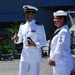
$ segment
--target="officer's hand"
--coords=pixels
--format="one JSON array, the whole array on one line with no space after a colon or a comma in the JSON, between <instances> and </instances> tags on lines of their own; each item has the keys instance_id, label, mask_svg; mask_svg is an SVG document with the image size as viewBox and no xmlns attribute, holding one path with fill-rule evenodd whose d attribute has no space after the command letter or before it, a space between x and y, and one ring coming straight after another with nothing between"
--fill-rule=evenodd
<instances>
[{"instance_id":1,"label":"officer's hand","mask_svg":"<svg viewBox=\"0 0 75 75\"><path fill-rule=\"evenodd\" d=\"M30 44L27 42L26 46L35 46L36 48L36 44L32 41Z\"/></svg>"},{"instance_id":2,"label":"officer's hand","mask_svg":"<svg viewBox=\"0 0 75 75\"><path fill-rule=\"evenodd\" d=\"M19 38L17 34L15 33L14 37L13 38L15 41L16 39L16 43L17 42Z\"/></svg>"},{"instance_id":3,"label":"officer's hand","mask_svg":"<svg viewBox=\"0 0 75 75\"><path fill-rule=\"evenodd\" d=\"M55 61L50 61L52 60L48 59L48 65L53 66L55 66Z\"/></svg>"}]
</instances>

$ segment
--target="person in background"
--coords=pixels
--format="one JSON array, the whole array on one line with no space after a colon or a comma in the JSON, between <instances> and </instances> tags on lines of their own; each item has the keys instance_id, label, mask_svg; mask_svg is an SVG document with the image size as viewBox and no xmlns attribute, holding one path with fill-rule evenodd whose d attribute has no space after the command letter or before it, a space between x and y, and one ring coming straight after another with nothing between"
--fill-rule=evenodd
<instances>
[{"instance_id":1,"label":"person in background","mask_svg":"<svg viewBox=\"0 0 75 75\"><path fill-rule=\"evenodd\" d=\"M56 75L70 75L71 72L73 68L73 61L74 63L73 58L70 52L71 52L70 47L70 33L69 28L67 24L67 12L66 12L62 10L59 10L53 13L54 19L53 18L54 24L54 25L58 27L54 33L51 40L50 49L51 49L50 52L50 56L48 60L48 64L51 66L53 66L53 74Z\"/></svg>"},{"instance_id":2,"label":"person in background","mask_svg":"<svg viewBox=\"0 0 75 75\"><path fill-rule=\"evenodd\" d=\"M28 75L29 71L30 73L30 75L39 75L40 63L41 60L42 58L41 46L42 48L46 43L46 38L44 26L40 23L38 22L34 19L36 12L37 11L39 10L36 8L36 7L28 5L24 5L23 7L25 15L26 23L25 24L21 24L19 30L18 34L15 34L13 38L14 39L14 43L17 44L21 43L22 41L23 43L23 47L20 60L19 73L19 75Z\"/></svg>"}]
</instances>

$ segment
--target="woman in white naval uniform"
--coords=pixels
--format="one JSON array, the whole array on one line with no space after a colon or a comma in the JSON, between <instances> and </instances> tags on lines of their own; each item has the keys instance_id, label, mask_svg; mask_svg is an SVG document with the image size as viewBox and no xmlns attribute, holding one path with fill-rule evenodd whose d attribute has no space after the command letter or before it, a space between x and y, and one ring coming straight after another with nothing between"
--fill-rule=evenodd
<instances>
[{"instance_id":1,"label":"woman in white naval uniform","mask_svg":"<svg viewBox=\"0 0 75 75\"><path fill-rule=\"evenodd\" d=\"M45 45L46 43L46 38L45 31L43 25L42 25L35 21L34 17L35 15L35 13L38 9L35 7L28 5L24 5L23 8L25 12L25 17L27 22L24 24L23 24L20 26L18 34L15 34L13 38L14 38L14 42L17 44L21 43L22 41L23 43L23 47L20 60L19 73L19 75L28 75L29 70L30 71L30 75L39 75L40 62L42 58L42 56L41 47ZM30 39L29 40L27 39L29 36Z\"/></svg>"},{"instance_id":2,"label":"woman in white naval uniform","mask_svg":"<svg viewBox=\"0 0 75 75\"><path fill-rule=\"evenodd\" d=\"M70 47L70 34L68 26L66 23L68 22L66 22L67 20L67 12L60 10L58 11L53 13L54 17L54 21L53 19L54 23L54 25L58 27L58 28L55 32L53 38L52 37L50 48L51 48L49 60L48 58L48 64L51 66L53 66L53 71L54 75L70 75L71 72L73 67L73 58L70 52L71 52Z\"/></svg>"}]
</instances>

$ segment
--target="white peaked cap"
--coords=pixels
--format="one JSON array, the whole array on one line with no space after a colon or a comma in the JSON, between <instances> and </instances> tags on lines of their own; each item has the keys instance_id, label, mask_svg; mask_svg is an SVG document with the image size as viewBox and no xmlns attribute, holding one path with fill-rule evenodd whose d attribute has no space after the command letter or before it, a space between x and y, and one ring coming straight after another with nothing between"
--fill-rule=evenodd
<instances>
[{"instance_id":1,"label":"white peaked cap","mask_svg":"<svg viewBox=\"0 0 75 75\"><path fill-rule=\"evenodd\" d=\"M24 10L29 11L33 11L33 10L37 11L39 10L35 7L30 5L24 5L23 8Z\"/></svg>"},{"instance_id":2,"label":"white peaked cap","mask_svg":"<svg viewBox=\"0 0 75 75\"><path fill-rule=\"evenodd\" d=\"M53 13L54 16L67 16L67 12L63 11L64 10L60 10L58 11Z\"/></svg>"}]
</instances>

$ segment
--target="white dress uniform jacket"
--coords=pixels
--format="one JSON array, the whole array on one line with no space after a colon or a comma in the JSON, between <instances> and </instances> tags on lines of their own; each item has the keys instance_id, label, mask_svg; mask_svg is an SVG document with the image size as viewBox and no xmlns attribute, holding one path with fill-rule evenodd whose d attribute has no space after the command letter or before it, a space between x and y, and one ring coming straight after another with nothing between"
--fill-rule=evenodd
<instances>
[{"instance_id":1,"label":"white dress uniform jacket","mask_svg":"<svg viewBox=\"0 0 75 75\"><path fill-rule=\"evenodd\" d=\"M61 27L59 32L54 36L51 42L50 49L51 47L50 56L50 60L55 61L56 65L56 66L53 67L54 71L54 75L69 75L69 72L72 70L73 66L73 58L70 52L71 52L70 47L70 34L69 30L68 25L65 25Z\"/></svg>"},{"instance_id":2,"label":"white dress uniform jacket","mask_svg":"<svg viewBox=\"0 0 75 75\"><path fill-rule=\"evenodd\" d=\"M21 61L24 61L28 63L31 62L29 63L35 62L39 62L41 59L42 58L41 47L45 45L46 43L46 38L45 31L43 25L38 25L35 20L30 21L32 22L27 22L24 24L20 26L18 34L19 38L20 39L16 42L17 41L13 41L17 44L21 43L22 41L23 43L23 47L21 55ZM29 47L25 46L25 45L27 41L27 37L29 37L33 40L36 45L36 47L34 46L27 46Z\"/></svg>"}]
</instances>

